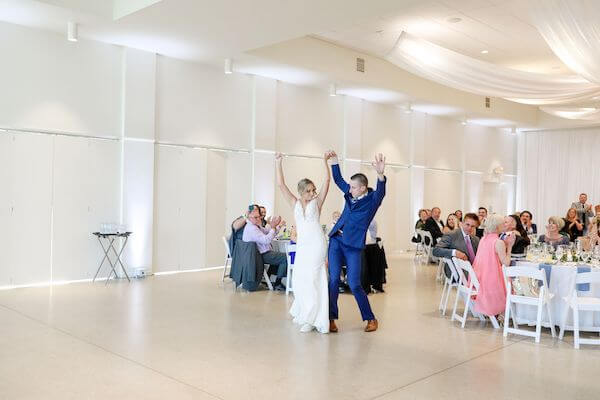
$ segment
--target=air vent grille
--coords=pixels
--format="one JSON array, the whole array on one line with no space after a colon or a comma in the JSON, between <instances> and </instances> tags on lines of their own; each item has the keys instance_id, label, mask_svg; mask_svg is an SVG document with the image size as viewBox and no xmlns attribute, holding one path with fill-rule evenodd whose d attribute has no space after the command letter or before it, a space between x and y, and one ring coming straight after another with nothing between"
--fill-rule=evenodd
<instances>
[{"instance_id":1,"label":"air vent grille","mask_svg":"<svg viewBox=\"0 0 600 400\"><path fill-rule=\"evenodd\" d=\"M359 72L365 72L365 60L361 58L357 58L356 61L356 70Z\"/></svg>"}]
</instances>

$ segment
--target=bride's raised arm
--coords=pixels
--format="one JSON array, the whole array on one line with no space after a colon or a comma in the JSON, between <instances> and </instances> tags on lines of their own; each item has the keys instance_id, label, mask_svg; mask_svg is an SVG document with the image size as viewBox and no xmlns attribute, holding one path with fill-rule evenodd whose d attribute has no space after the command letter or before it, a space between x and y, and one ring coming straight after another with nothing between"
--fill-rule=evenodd
<instances>
[{"instance_id":1,"label":"bride's raised arm","mask_svg":"<svg viewBox=\"0 0 600 400\"><path fill-rule=\"evenodd\" d=\"M295 206L297 199L286 185L283 173L282 162L284 156L280 153L276 153L275 157L276 161L276 170L277 182L278 186L282 193L285 199L292 208Z\"/></svg>"},{"instance_id":2,"label":"bride's raised arm","mask_svg":"<svg viewBox=\"0 0 600 400\"><path fill-rule=\"evenodd\" d=\"M330 184L331 177L330 170L328 163L329 158L331 158L331 154L332 153L328 152L324 154L324 162L326 174L325 179L319 192L318 197L318 205L320 211L327 196Z\"/></svg>"}]
</instances>

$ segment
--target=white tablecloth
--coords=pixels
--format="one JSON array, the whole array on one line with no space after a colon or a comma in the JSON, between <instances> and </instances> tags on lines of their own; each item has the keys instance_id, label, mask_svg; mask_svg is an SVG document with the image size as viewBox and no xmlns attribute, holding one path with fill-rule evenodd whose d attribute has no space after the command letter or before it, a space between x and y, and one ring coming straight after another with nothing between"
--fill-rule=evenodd
<instances>
[{"instance_id":1,"label":"white tablecloth","mask_svg":"<svg viewBox=\"0 0 600 400\"><path fill-rule=\"evenodd\" d=\"M564 314L567 308L564 298L570 296L573 288L578 267L565 265L557 264L551 266L550 280L549 285L549 292L554 295L551 300L551 312L554 325L560 325ZM518 304L516 310L517 322L519 323L535 325L537 308L534 306ZM580 311L579 319L581 328L588 327L593 327L600 328L600 313L596 313L588 311ZM600 284L590 284L590 291L578 291L578 296L583 297L600 297ZM533 268L539 268L539 263L523 262L516 262L517 266L530 266ZM568 316L566 324L566 330L572 330L572 310ZM549 322L545 311L542 317L543 325L549 328ZM592 267L590 271L598 272L600 269Z\"/></svg>"},{"instance_id":2,"label":"white tablecloth","mask_svg":"<svg viewBox=\"0 0 600 400\"><path fill-rule=\"evenodd\" d=\"M273 251L277 252L281 252L285 253L286 251L286 246L290 243L290 239L274 239L271 244Z\"/></svg>"}]
</instances>

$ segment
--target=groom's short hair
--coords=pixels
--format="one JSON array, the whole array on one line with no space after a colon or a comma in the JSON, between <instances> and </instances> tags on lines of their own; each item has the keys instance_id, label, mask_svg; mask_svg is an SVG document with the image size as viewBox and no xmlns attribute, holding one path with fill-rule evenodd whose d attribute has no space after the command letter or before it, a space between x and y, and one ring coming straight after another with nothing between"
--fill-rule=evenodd
<instances>
[{"instance_id":1,"label":"groom's short hair","mask_svg":"<svg viewBox=\"0 0 600 400\"><path fill-rule=\"evenodd\" d=\"M358 173L351 176L351 180L355 180L359 182L362 185L366 187L368 186L368 178L362 173Z\"/></svg>"}]
</instances>

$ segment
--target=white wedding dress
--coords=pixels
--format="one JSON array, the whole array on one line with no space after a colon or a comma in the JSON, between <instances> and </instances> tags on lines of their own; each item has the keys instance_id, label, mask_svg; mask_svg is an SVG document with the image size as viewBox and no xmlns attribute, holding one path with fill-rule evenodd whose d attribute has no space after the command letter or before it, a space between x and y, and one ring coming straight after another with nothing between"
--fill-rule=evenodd
<instances>
[{"instance_id":1,"label":"white wedding dress","mask_svg":"<svg viewBox=\"0 0 600 400\"><path fill-rule=\"evenodd\" d=\"M294 322L300 325L303 331L308 331L313 327L322 333L329 333L328 281L325 264L327 249L327 242L320 223L320 215L317 198L308 203L304 212L300 201L297 201L294 210L297 233L297 245L292 277L292 286L294 294L294 300L290 310Z\"/></svg>"}]
</instances>

